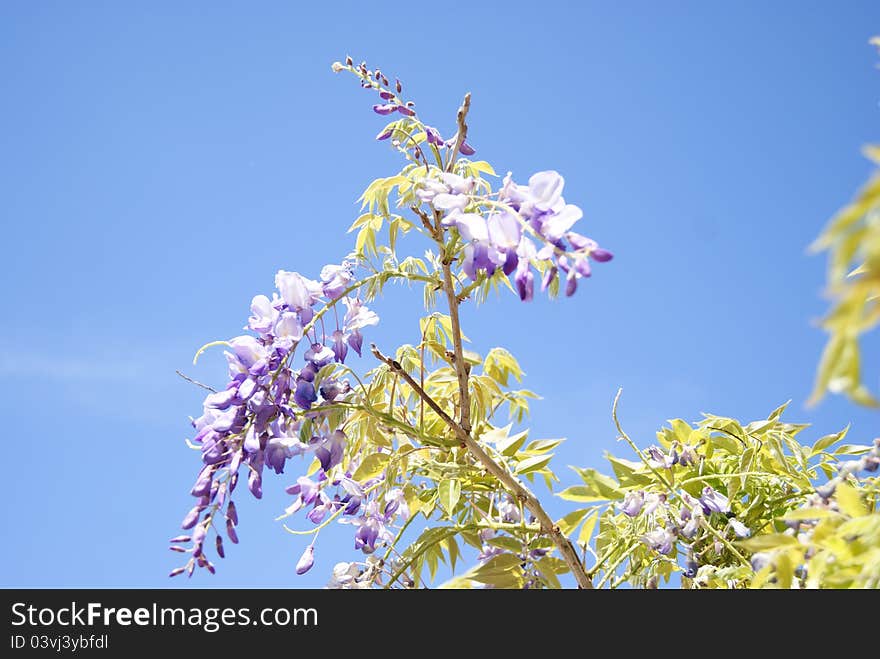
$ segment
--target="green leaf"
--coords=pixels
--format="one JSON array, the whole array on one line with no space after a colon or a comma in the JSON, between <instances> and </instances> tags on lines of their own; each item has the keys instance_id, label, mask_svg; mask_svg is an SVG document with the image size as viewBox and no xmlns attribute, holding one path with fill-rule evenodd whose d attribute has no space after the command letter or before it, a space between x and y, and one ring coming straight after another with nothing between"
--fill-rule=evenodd
<instances>
[{"instance_id":1,"label":"green leaf","mask_svg":"<svg viewBox=\"0 0 880 659\"><path fill-rule=\"evenodd\" d=\"M644 463L632 461L615 457L606 451L604 456L611 464L617 478L621 485L626 487L633 486L647 485L651 483L653 479L649 474L636 473L644 469Z\"/></svg>"},{"instance_id":2,"label":"green leaf","mask_svg":"<svg viewBox=\"0 0 880 659\"><path fill-rule=\"evenodd\" d=\"M454 572L458 559L460 556L460 550L456 539L454 535L449 535L443 542L443 543L447 550L449 557L451 570Z\"/></svg>"},{"instance_id":3,"label":"green leaf","mask_svg":"<svg viewBox=\"0 0 880 659\"><path fill-rule=\"evenodd\" d=\"M778 421L778 420L791 402L790 400L773 410L768 417L768 421Z\"/></svg>"},{"instance_id":4,"label":"green leaf","mask_svg":"<svg viewBox=\"0 0 880 659\"><path fill-rule=\"evenodd\" d=\"M847 444L839 447L834 451L834 455L841 456L846 455L850 456L861 455L866 453L872 450L872 446Z\"/></svg>"},{"instance_id":5,"label":"green leaf","mask_svg":"<svg viewBox=\"0 0 880 659\"><path fill-rule=\"evenodd\" d=\"M681 419L674 419L669 421L672 427L673 432L678 440L683 443L686 443L689 439L692 429L688 423Z\"/></svg>"},{"instance_id":6,"label":"green leaf","mask_svg":"<svg viewBox=\"0 0 880 659\"><path fill-rule=\"evenodd\" d=\"M578 536L578 544L582 546L588 545L591 539L600 515L592 512L585 521Z\"/></svg>"},{"instance_id":7,"label":"green leaf","mask_svg":"<svg viewBox=\"0 0 880 659\"><path fill-rule=\"evenodd\" d=\"M531 454L534 453L544 453L554 449L566 440L564 439L539 439L531 442L525 447L524 451Z\"/></svg>"},{"instance_id":8,"label":"green leaf","mask_svg":"<svg viewBox=\"0 0 880 659\"><path fill-rule=\"evenodd\" d=\"M539 455L526 458L517 463L514 472L519 475L527 474L541 469L549 463L553 456L552 454L548 455Z\"/></svg>"},{"instance_id":9,"label":"green leaf","mask_svg":"<svg viewBox=\"0 0 880 659\"><path fill-rule=\"evenodd\" d=\"M611 500L623 498L623 494L618 487L619 484L614 479L599 472L594 469L582 469L574 467L574 469L581 477L585 484L592 492L596 496Z\"/></svg>"},{"instance_id":10,"label":"green leaf","mask_svg":"<svg viewBox=\"0 0 880 659\"><path fill-rule=\"evenodd\" d=\"M523 549L523 545L521 541L509 536L501 535L489 539L485 542L491 546L498 547L514 553L520 553Z\"/></svg>"},{"instance_id":11,"label":"green leaf","mask_svg":"<svg viewBox=\"0 0 880 659\"><path fill-rule=\"evenodd\" d=\"M825 449L831 446L844 438L850 429L849 423L844 429L836 433L825 435L814 443L811 449L811 457L820 453Z\"/></svg>"},{"instance_id":12,"label":"green leaf","mask_svg":"<svg viewBox=\"0 0 880 659\"><path fill-rule=\"evenodd\" d=\"M505 588L518 589L522 588L524 581L521 566L521 560L514 554L501 554L494 557L468 575L470 579L483 583L492 585L498 588Z\"/></svg>"},{"instance_id":13,"label":"green leaf","mask_svg":"<svg viewBox=\"0 0 880 659\"><path fill-rule=\"evenodd\" d=\"M457 479L448 479L440 482L438 486L438 495L440 505L449 517L452 515L461 495L461 482Z\"/></svg>"},{"instance_id":14,"label":"green leaf","mask_svg":"<svg viewBox=\"0 0 880 659\"><path fill-rule=\"evenodd\" d=\"M759 535L750 539L739 541L736 544L750 552L757 552L773 550L781 547L794 545L798 544L798 540L792 536L779 533L773 533L771 534Z\"/></svg>"},{"instance_id":15,"label":"green leaf","mask_svg":"<svg viewBox=\"0 0 880 659\"><path fill-rule=\"evenodd\" d=\"M365 458L352 476L353 480L362 481L375 477L384 471L390 459L390 455L385 453L372 453Z\"/></svg>"},{"instance_id":16,"label":"green leaf","mask_svg":"<svg viewBox=\"0 0 880 659\"><path fill-rule=\"evenodd\" d=\"M469 167L474 170L478 172L485 173L491 176L497 176L494 169L488 162L484 161L478 161L469 163Z\"/></svg>"},{"instance_id":17,"label":"green leaf","mask_svg":"<svg viewBox=\"0 0 880 659\"><path fill-rule=\"evenodd\" d=\"M559 528L562 534L567 536L573 532L584 518L591 512L591 509L588 508L584 509L576 510L569 513L557 521L556 524Z\"/></svg>"},{"instance_id":18,"label":"green leaf","mask_svg":"<svg viewBox=\"0 0 880 659\"><path fill-rule=\"evenodd\" d=\"M824 508L805 508L791 511L785 514L781 519L784 521L793 521L814 520L839 516L838 513Z\"/></svg>"},{"instance_id":19,"label":"green leaf","mask_svg":"<svg viewBox=\"0 0 880 659\"><path fill-rule=\"evenodd\" d=\"M556 495L565 500L579 502L590 502L605 501L610 500L608 496L597 495L592 488L585 486L572 486L558 493Z\"/></svg>"},{"instance_id":20,"label":"green leaf","mask_svg":"<svg viewBox=\"0 0 880 659\"><path fill-rule=\"evenodd\" d=\"M777 583L778 587L782 589L790 589L794 572L794 567L789 552L782 552L776 557L775 564Z\"/></svg>"},{"instance_id":21,"label":"green leaf","mask_svg":"<svg viewBox=\"0 0 880 659\"><path fill-rule=\"evenodd\" d=\"M835 492L835 497L839 507L844 513L852 517L858 517L868 515L868 510L861 498L858 491L848 483L842 482L837 485Z\"/></svg>"},{"instance_id":22,"label":"green leaf","mask_svg":"<svg viewBox=\"0 0 880 659\"><path fill-rule=\"evenodd\" d=\"M522 446L528 435L528 431L526 430L507 437L497 439L495 443L496 449L503 455L510 457L514 455ZM508 425L505 430L505 436L507 431L512 426Z\"/></svg>"}]
</instances>

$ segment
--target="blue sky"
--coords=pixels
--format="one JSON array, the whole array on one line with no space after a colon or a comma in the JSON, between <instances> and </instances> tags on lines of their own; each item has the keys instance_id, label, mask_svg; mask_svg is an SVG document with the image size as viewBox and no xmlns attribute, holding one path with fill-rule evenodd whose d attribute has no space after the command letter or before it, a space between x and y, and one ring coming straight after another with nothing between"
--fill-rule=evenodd
<instances>
[{"instance_id":1,"label":"blue sky","mask_svg":"<svg viewBox=\"0 0 880 659\"><path fill-rule=\"evenodd\" d=\"M832 213L854 193L870 171L858 148L879 136L880 71L868 38L880 31L880 6L875 2L443 3L441 11L419 2L399 9L336 1L329 3L102 3L3 2L0 8L0 75L5 93L0 113L0 210L5 250L0 331L0 398L9 450L0 491L6 540L0 547L0 586L178 586L165 576L178 562L165 548L187 508L199 458L183 444L202 394L173 373L179 368L203 380L222 384L223 358L215 351L192 368L192 352L204 342L239 334L253 294L270 292L277 268L311 273L346 254L356 198L369 181L400 166L389 149L371 141L382 124L351 77L334 77L328 65L348 53L401 77L425 117L449 133L462 93L472 91L471 141L482 158L524 180L534 171L555 168L566 177L566 199L584 208L583 230L617 253L569 300L524 305L507 298L464 314L465 329L479 350L502 344L521 358L529 387L545 397L533 406L534 437L567 437L558 464L600 465L603 450L617 450L609 409L616 388L623 385L622 419L630 434L645 445L668 418L697 419L701 411L756 419L791 397L790 419L814 423L814 438L853 421L852 439L867 440L876 434L876 415L834 398L809 411L804 405L824 338L812 323L822 312L823 258L807 256L806 247ZM292 570L304 544L271 520L284 506L283 488L296 474L266 480L263 503L240 498L242 544L230 549L216 576L198 575L193 586L322 586L333 563L352 556L350 529L323 534L314 570L300 578ZM376 306L383 322L369 336L385 348L416 340L419 294L396 289ZM868 352L868 384L877 388L876 345Z\"/></svg>"}]
</instances>

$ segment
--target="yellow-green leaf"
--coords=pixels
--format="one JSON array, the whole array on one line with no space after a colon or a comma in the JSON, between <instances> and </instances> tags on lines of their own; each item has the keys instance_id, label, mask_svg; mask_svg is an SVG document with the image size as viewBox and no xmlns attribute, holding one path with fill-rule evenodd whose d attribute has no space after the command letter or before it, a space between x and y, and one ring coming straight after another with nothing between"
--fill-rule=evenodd
<instances>
[{"instance_id":1,"label":"yellow-green leaf","mask_svg":"<svg viewBox=\"0 0 880 659\"><path fill-rule=\"evenodd\" d=\"M867 515L868 511L857 490L848 483L842 482L836 486L835 495L838 505L843 512L852 517L857 517Z\"/></svg>"},{"instance_id":2,"label":"yellow-green leaf","mask_svg":"<svg viewBox=\"0 0 880 659\"><path fill-rule=\"evenodd\" d=\"M594 490L585 486L572 486L556 494L561 498L569 501L582 502L589 502L604 501L609 499L609 497L597 495Z\"/></svg>"},{"instance_id":3,"label":"yellow-green leaf","mask_svg":"<svg viewBox=\"0 0 880 659\"><path fill-rule=\"evenodd\" d=\"M745 540L739 541L735 544L751 552L758 552L771 550L786 546L795 545L799 543L795 537L779 533L761 535Z\"/></svg>"},{"instance_id":4,"label":"yellow-green leaf","mask_svg":"<svg viewBox=\"0 0 880 659\"><path fill-rule=\"evenodd\" d=\"M517 589L522 588L524 581L521 566L521 559L512 554L501 554L494 557L468 575L470 579L495 586L497 588L508 588Z\"/></svg>"},{"instance_id":5,"label":"yellow-green leaf","mask_svg":"<svg viewBox=\"0 0 880 659\"><path fill-rule=\"evenodd\" d=\"M369 455L363 460L358 468L352 476L353 480L361 482L374 477L383 472L388 463L390 458L389 454L383 453L374 453Z\"/></svg>"},{"instance_id":6,"label":"yellow-green leaf","mask_svg":"<svg viewBox=\"0 0 880 659\"><path fill-rule=\"evenodd\" d=\"M822 508L806 508L791 511L779 519L786 521L791 521L814 520L837 516L838 514L830 510Z\"/></svg>"},{"instance_id":7,"label":"yellow-green leaf","mask_svg":"<svg viewBox=\"0 0 880 659\"><path fill-rule=\"evenodd\" d=\"M563 535L567 536L573 532L588 513L591 512L591 509L580 509L569 513L557 521L556 523Z\"/></svg>"},{"instance_id":8,"label":"yellow-green leaf","mask_svg":"<svg viewBox=\"0 0 880 659\"><path fill-rule=\"evenodd\" d=\"M582 546L588 545L591 539L600 515L592 512L584 522L578 537L578 544Z\"/></svg>"},{"instance_id":9,"label":"yellow-green leaf","mask_svg":"<svg viewBox=\"0 0 880 659\"><path fill-rule=\"evenodd\" d=\"M488 162L484 161L477 161L469 163L470 167L478 172L485 173L491 176L498 176L493 168Z\"/></svg>"},{"instance_id":10,"label":"yellow-green leaf","mask_svg":"<svg viewBox=\"0 0 880 659\"><path fill-rule=\"evenodd\" d=\"M451 516L455 508L459 501L461 493L461 482L457 479L447 479L440 482L438 486L438 491L439 503L447 515Z\"/></svg>"}]
</instances>

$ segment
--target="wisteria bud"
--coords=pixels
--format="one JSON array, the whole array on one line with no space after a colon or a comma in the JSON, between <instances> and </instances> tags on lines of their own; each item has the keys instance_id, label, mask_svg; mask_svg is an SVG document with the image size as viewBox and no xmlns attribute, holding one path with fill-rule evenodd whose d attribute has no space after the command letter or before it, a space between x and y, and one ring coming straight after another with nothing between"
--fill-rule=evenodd
<instances>
[{"instance_id":1,"label":"wisteria bud","mask_svg":"<svg viewBox=\"0 0 880 659\"><path fill-rule=\"evenodd\" d=\"M303 553L296 565L296 574L300 575L304 574L310 570L314 563L314 549L312 545L309 545Z\"/></svg>"},{"instance_id":2,"label":"wisteria bud","mask_svg":"<svg viewBox=\"0 0 880 659\"><path fill-rule=\"evenodd\" d=\"M232 543L238 544L239 540L234 526L231 521L232 520L227 520L226 529L227 535Z\"/></svg>"},{"instance_id":3,"label":"wisteria bud","mask_svg":"<svg viewBox=\"0 0 880 659\"><path fill-rule=\"evenodd\" d=\"M191 529L198 521L202 506L194 506L187 514L181 524L181 528L185 530Z\"/></svg>"}]
</instances>

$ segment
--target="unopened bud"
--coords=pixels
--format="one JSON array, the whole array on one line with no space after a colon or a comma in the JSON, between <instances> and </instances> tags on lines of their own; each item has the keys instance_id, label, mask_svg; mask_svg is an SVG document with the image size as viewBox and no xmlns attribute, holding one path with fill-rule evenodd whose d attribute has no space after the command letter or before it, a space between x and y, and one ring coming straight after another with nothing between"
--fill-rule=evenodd
<instances>
[{"instance_id":1,"label":"unopened bud","mask_svg":"<svg viewBox=\"0 0 880 659\"><path fill-rule=\"evenodd\" d=\"M202 506L194 506L187 514L181 524L181 528L186 530L190 529L195 526L198 521Z\"/></svg>"},{"instance_id":2,"label":"unopened bud","mask_svg":"<svg viewBox=\"0 0 880 659\"><path fill-rule=\"evenodd\" d=\"M296 565L296 574L300 575L304 574L310 570L314 563L314 550L312 545L309 545L303 553Z\"/></svg>"}]
</instances>

